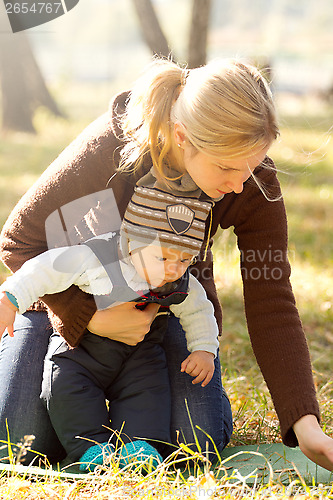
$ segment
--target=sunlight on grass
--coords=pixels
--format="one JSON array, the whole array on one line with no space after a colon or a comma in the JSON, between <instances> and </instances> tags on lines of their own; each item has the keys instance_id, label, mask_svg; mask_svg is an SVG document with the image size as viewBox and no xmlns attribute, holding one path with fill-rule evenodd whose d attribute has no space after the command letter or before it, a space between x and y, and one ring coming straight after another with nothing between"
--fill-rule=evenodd
<instances>
[{"instance_id":1,"label":"sunlight on grass","mask_svg":"<svg viewBox=\"0 0 333 500\"><path fill-rule=\"evenodd\" d=\"M255 469L250 474L243 476L239 470L229 466L229 458L222 460L213 472L207 462L198 462L196 458L193 466L184 471L174 467L172 463L163 463L154 471L142 476L140 469L128 471L120 470L116 464L103 467L87 477L77 478L70 480L52 476L42 479L29 475L25 477L14 472L7 477L0 479L0 498L18 499L48 499L55 500L59 498L74 500L81 500L90 498L96 500L119 500L129 498L142 498L146 500L180 498L190 500L207 500L211 498L261 500L269 498L274 500L291 498L296 500L332 498L332 486L319 484L306 484L294 466L286 470L285 477L291 476L289 483L277 480L269 462L263 468L266 472L267 478L266 482L262 482L261 475L264 471ZM261 454L254 452L247 452L249 457ZM181 458L177 457L173 459L176 466ZM283 476L283 469L277 475Z\"/></svg>"}]
</instances>

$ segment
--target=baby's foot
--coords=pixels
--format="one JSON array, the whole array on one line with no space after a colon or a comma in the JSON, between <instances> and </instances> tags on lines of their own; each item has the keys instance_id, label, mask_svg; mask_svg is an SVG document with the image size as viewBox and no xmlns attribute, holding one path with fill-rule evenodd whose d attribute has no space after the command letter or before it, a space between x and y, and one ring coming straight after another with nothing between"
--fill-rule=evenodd
<instances>
[{"instance_id":1,"label":"baby's foot","mask_svg":"<svg viewBox=\"0 0 333 500\"><path fill-rule=\"evenodd\" d=\"M115 452L114 446L107 442L103 442L92 446L86 450L79 460L80 464L79 469L84 472L94 471L97 466L105 464L109 462L111 457Z\"/></svg>"},{"instance_id":2,"label":"baby's foot","mask_svg":"<svg viewBox=\"0 0 333 500\"><path fill-rule=\"evenodd\" d=\"M162 457L156 449L147 442L142 440L135 440L124 445L120 450L118 455L120 459L119 464L122 469L129 464L133 465L146 464L149 468L153 469L157 467L163 461Z\"/></svg>"},{"instance_id":3,"label":"baby's foot","mask_svg":"<svg viewBox=\"0 0 333 500\"><path fill-rule=\"evenodd\" d=\"M107 442L99 443L88 448L79 460L80 464L79 469L83 472L94 471L98 465L104 465L109 464L112 456L119 460L119 466L121 469L131 465L135 466L144 465L151 470L156 468L164 460L155 448L145 441L141 440L135 440L122 446L119 451L115 454L115 449L113 445Z\"/></svg>"}]
</instances>

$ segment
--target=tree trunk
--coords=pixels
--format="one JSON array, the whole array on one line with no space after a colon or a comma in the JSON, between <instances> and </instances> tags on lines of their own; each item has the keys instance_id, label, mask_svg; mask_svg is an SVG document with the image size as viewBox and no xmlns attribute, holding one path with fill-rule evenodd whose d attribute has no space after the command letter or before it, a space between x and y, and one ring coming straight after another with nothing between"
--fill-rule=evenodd
<instances>
[{"instance_id":1,"label":"tree trunk","mask_svg":"<svg viewBox=\"0 0 333 500\"><path fill-rule=\"evenodd\" d=\"M155 55L173 58L169 47L168 42L162 30L153 6L151 0L133 0L133 2L138 18L143 38L151 51Z\"/></svg>"},{"instance_id":2,"label":"tree trunk","mask_svg":"<svg viewBox=\"0 0 333 500\"><path fill-rule=\"evenodd\" d=\"M207 53L207 41L209 25L209 21L211 6L211 0L193 0L191 25L189 41L188 56L188 67L193 68L204 65L206 63Z\"/></svg>"},{"instance_id":3,"label":"tree trunk","mask_svg":"<svg viewBox=\"0 0 333 500\"><path fill-rule=\"evenodd\" d=\"M32 120L33 115L29 99L29 95L27 83L23 73L21 63L24 51L23 43L21 38L15 40L15 50L12 50L12 43L8 43L13 35L3 35L1 40L0 55L1 82L2 98L2 128L6 130L13 130L29 132L35 132Z\"/></svg>"},{"instance_id":4,"label":"tree trunk","mask_svg":"<svg viewBox=\"0 0 333 500\"><path fill-rule=\"evenodd\" d=\"M54 114L58 116L63 116L54 100L47 89L44 79L34 57L28 37L24 32L14 34L10 32L9 23L7 25L3 14L0 11L0 26L1 32L0 55L0 73L2 97L2 128L6 130L15 130L35 133L35 129L33 125L33 114L37 107L41 105L46 107Z\"/></svg>"}]
</instances>

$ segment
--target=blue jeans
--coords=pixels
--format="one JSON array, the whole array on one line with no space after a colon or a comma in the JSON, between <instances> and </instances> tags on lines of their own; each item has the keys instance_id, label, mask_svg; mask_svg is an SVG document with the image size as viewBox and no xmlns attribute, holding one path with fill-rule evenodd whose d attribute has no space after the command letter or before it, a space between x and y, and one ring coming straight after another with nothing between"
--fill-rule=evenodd
<instances>
[{"instance_id":1,"label":"blue jeans","mask_svg":"<svg viewBox=\"0 0 333 500\"><path fill-rule=\"evenodd\" d=\"M14 338L9 337L7 332L3 335L0 345L0 439L7 441L6 420L8 425L10 442L14 444L20 441L26 435L34 435L35 439L32 445L33 450L46 454L52 462L60 460L66 455L54 431L47 413L39 397L41 390L41 383L45 357L52 328L49 322L47 314L43 312L28 312L23 315L16 315ZM5 446L0 452L0 457L8 457L8 450ZM23 463L27 463L36 456L30 452Z\"/></svg>"},{"instance_id":2,"label":"blue jeans","mask_svg":"<svg viewBox=\"0 0 333 500\"><path fill-rule=\"evenodd\" d=\"M0 346L0 439L7 442L6 420L9 428L10 441L15 444L26 435L34 435L33 450L46 454L51 462L63 459L65 455L64 451L53 429L47 413L39 398L41 387L44 359L52 330L45 312L29 312L16 318L14 339L4 333ZM167 358L171 389L172 405L172 443L177 444L179 435L179 442L194 443L194 436L185 401L186 400L191 418L201 447L205 451L207 442L210 449L215 450L211 442L202 431L198 430L196 426L202 429L213 439L218 450L222 450L229 441L232 431L232 415L229 401L222 387L219 360L216 358L216 369L212 380L205 388L191 383L192 379L189 375L180 373L180 364L188 354L185 337L177 318L171 316L164 344ZM9 453L4 447L0 452L0 457L6 457ZM28 453L25 463L30 462L34 454Z\"/></svg>"}]
</instances>

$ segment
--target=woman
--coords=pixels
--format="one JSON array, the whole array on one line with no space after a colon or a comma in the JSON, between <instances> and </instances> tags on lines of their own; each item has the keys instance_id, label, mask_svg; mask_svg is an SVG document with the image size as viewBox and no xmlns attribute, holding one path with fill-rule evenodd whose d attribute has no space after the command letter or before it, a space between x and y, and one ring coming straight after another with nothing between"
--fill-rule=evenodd
<instances>
[{"instance_id":1,"label":"woman","mask_svg":"<svg viewBox=\"0 0 333 500\"><path fill-rule=\"evenodd\" d=\"M110 111L91 124L58 158L19 202L3 228L1 244L3 261L14 272L25 260L47 250L50 221L54 213L60 214L64 234L75 234L79 241L103 231L106 220L101 203L82 220L67 227L62 208L75 200L111 187L121 218L132 194L135 182L147 173L175 190L189 192L198 197L203 193L215 201L211 220L207 225L207 238L214 235L218 227L234 227L240 251L245 304L249 332L255 354L272 396L280 422L283 441L288 446L299 445L308 458L329 469L333 469L333 440L324 435L318 424L319 415L307 346L289 281L290 269L287 257L287 227L284 207L273 163L266 155L278 132L274 107L268 86L256 69L236 61L217 60L204 67L187 71L168 61L156 61L135 84L131 92L118 95L113 99ZM15 339L2 338L0 363L2 436L5 440L6 418L12 442L21 437L23 433L37 435L33 448L48 454L52 460L61 458L61 450L51 432L38 399L42 369L50 327L45 313L36 310L19 319ZM228 443L232 428L230 405L222 387L218 362L211 382L204 388L190 385L190 377L179 373L181 362L186 355L184 335L176 319L172 317L164 345L167 356L172 398L172 442L194 442L193 428L203 449L213 444L197 426L210 436L220 451ZM134 345L144 338L156 313L155 305L144 311L135 310L133 304L123 304L111 310L97 311L94 300L75 287L59 294L42 298L48 307L52 326L74 347L79 343L85 328L96 334ZM205 248L192 271L203 285L215 308L215 314L221 328L221 312L213 279L212 258L210 248ZM126 400L119 391L119 408L126 413Z\"/></svg>"}]
</instances>

